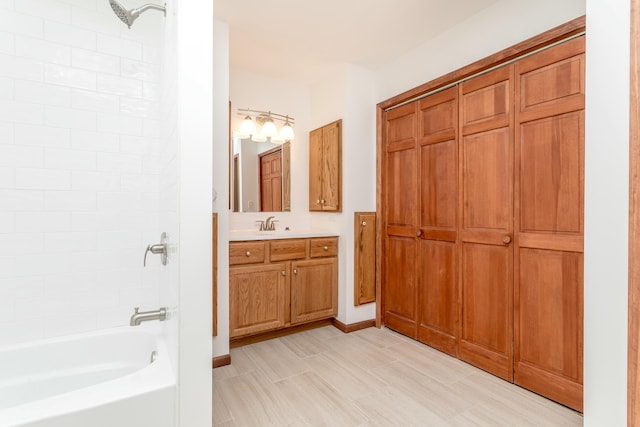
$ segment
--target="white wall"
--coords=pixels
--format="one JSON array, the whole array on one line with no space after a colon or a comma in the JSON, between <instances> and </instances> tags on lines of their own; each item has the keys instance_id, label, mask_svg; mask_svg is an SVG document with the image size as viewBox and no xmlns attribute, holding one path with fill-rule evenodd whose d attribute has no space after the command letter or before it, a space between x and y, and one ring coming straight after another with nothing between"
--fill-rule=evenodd
<instances>
[{"instance_id":1,"label":"white wall","mask_svg":"<svg viewBox=\"0 0 640 427\"><path fill-rule=\"evenodd\" d=\"M159 304L158 275L160 271L158 257L151 258L146 269L141 268L145 245L159 241L159 176L161 164L160 85L161 44L164 17L153 10L138 19L131 31L115 17L107 1L47 0L2 0L0 8L0 345L127 324L134 307L157 308Z\"/></svg>"},{"instance_id":2,"label":"white wall","mask_svg":"<svg viewBox=\"0 0 640 427\"><path fill-rule=\"evenodd\" d=\"M502 0L485 9L417 48L404 55L398 60L383 67L377 72L377 98L379 102L450 72L545 31L553 27L564 23L585 13L585 0Z\"/></svg>"},{"instance_id":3,"label":"white wall","mask_svg":"<svg viewBox=\"0 0 640 427\"><path fill-rule=\"evenodd\" d=\"M341 67L336 67L326 79L312 86L312 127L316 128L335 120L342 118L342 214L316 213L312 215L313 223L324 224L332 223L340 231L339 288L339 305L338 318L342 323L350 324L375 318L375 303L354 307L354 212L363 211L375 211L376 153L374 75L370 70L351 64L346 64Z\"/></svg>"},{"instance_id":4,"label":"white wall","mask_svg":"<svg viewBox=\"0 0 640 427\"><path fill-rule=\"evenodd\" d=\"M179 315L179 363L178 390L179 426L211 426L212 394L211 371L212 299L212 273L211 214L213 170L212 165L215 121L213 80L214 73L213 60L214 44L213 3L208 0L189 1L181 0L177 9L178 79L179 90L178 119L180 147L178 158L180 239L178 254L180 260Z\"/></svg>"},{"instance_id":5,"label":"white wall","mask_svg":"<svg viewBox=\"0 0 640 427\"><path fill-rule=\"evenodd\" d=\"M585 334L584 340L585 426L626 426L628 262L628 236L629 86L629 20L630 0L607 1L587 0L586 120L585 181L585 266L584 270Z\"/></svg>"}]
</instances>

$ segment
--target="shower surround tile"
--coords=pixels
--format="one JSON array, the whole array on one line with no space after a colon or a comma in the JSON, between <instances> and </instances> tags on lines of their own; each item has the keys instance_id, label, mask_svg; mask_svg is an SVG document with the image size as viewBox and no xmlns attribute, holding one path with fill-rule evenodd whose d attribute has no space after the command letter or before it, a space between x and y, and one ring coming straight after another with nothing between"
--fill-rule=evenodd
<instances>
[{"instance_id":1,"label":"shower surround tile","mask_svg":"<svg viewBox=\"0 0 640 427\"><path fill-rule=\"evenodd\" d=\"M138 60L142 59L143 45L139 42L121 39L117 37L109 36L102 34L97 34L97 51L103 53L115 55L131 59Z\"/></svg>"},{"instance_id":2,"label":"shower surround tile","mask_svg":"<svg viewBox=\"0 0 640 427\"><path fill-rule=\"evenodd\" d=\"M13 79L6 78L4 77L0 77L0 99L6 100L10 100L14 99L14 83ZM1 144L1 139L0 142Z\"/></svg>"},{"instance_id":3,"label":"shower surround tile","mask_svg":"<svg viewBox=\"0 0 640 427\"><path fill-rule=\"evenodd\" d=\"M24 35L38 38L42 38L44 34L43 28L44 26L44 20L41 18L23 14L7 10L0 9L0 27L4 31L14 35Z\"/></svg>"},{"instance_id":4,"label":"shower surround tile","mask_svg":"<svg viewBox=\"0 0 640 427\"><path fill-rule=\"evenodd\" d=\"M114 16L107 1L89 0L0 0L0 181L0 301L8 307L0 318L0 346L17 342L126 324L134 306L157 306L160 300L159 267L154 264L143 270L141 256L147 244L158 240L160 219L159 167L166 133L157 128L165 125L159 120L160 102L163 98L161 63L163 48L162 25L142 22L129 30ZM86 320L85 325L78 329L78 318Z\"/></svg>"},{"instance_id":5,"label":"shower surround tile","mask_svg":"<svg viewBox=\"0 0 640 427\"><path fill-rule=\"evenodd\" d=\"M16 36L15 41L15 53L17 56L29 58L62 65L71 65L71 48L62 44L49 42L39 39L22 36Z\"/></svg>"},{"instance_id":6,"label":"shower surround tile","mask_svg":"<svg viewBox=\"0 0 640 427\"><path fill-rule=\"evenodd\" d=\"M73 47L77 47L86 49L95 50L97 45L97 35L95 32L86 30L68 25L60 24L53 22L45 21L45 28L44 32L46 41L47 40L60 43Z\"/></svg>"},{"instance_id":7,"label":"shower surround tile","mask_svg":"<svg viewBox=\"0 0 640 427\"><path fill-rule=\"evenodd\" d=\"M0 100L0 116L5 120L16 123L29 124L43 124L44 118L44 108L42 105L15 101Z\"/></svg>"},{"instance_id":8,"label":"shower surround tile","mask_svg":"<svg viewBox=\"0 0 640 427\"><path fill-rule=\"evenodd\" d=\"M95 90L97 86L97 80L96 73L94 72L69 67L56 65L47 64L45 65L44 76L45 82L48 83L82 89L88 89Z\"/></svg>"},{"instance_id":9,"label":"shower surround tile","mask_svg":"<svg viewBox=\"0 0 640 427\"><path fill-rule=\"evenodd\" d=\"M46 0L19 0L16 4L16 11L29 15L37 16L48 20L68 24L71 22L71 7L67 4L56 1Z\"/></svg>"},{"instance_id":10,"label":"shower surround tile","mask_svg":"<svg viewBox=\"0 0 640 427\"><path fill-rule=\"evenodd\" d=\"M120 74L120 68L121 58L117 56L104 54L93 51L77 48L73 48L71 56L71 64L73 67L104 73L108 73L116 75Z\"/></svg>"},{"instance_id":11,"label":"shower surround tile","mask_svg":"<svg viewBox=\"0 0 640 427\"><path fill-rule=\"evenodd\" d=\"M70 131L69 129L57 128L47 126L33 125L15 124L15 144L17 145L45 147L50 148L70 148L71 144Z\"/></svg>"},{"instance_id":12,"label":"shower surround tile","mask_svg":"<svg viewBox=\"0 0 640 427\"><path fill-rule=\"evenodd\" d=\"M45 84L37 82L30 82L17 80L15 83L15 100L32 103L44 104L67 107L70 106L71 100L70 90L67 88Z\"/></svg>"}]
</instances>

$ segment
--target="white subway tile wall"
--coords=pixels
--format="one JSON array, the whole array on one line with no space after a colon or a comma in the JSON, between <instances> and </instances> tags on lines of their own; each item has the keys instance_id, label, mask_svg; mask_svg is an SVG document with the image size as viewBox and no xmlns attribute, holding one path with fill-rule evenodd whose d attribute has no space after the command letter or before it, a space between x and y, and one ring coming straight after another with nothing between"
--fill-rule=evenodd
<instances>
[{"instance_id":1,"label":"white subway tile wall","mask_svg":"<svg viewBox=\"0 0 640 427\"><path fill-rule=\"evenodd\" d=\"M127 324L134 306L151 309L159 307L161 266L157 257L148 258L148 267L143 270L142 261L146 244L159 242L160 202L160 176L167 143L162 140L161 121L163 29L165 22L161 15L141 17L130 30L112 13L107 0L0 0L0 345ZM178 174L173 170L172 184Z\"/></svg>"}]
</instances>

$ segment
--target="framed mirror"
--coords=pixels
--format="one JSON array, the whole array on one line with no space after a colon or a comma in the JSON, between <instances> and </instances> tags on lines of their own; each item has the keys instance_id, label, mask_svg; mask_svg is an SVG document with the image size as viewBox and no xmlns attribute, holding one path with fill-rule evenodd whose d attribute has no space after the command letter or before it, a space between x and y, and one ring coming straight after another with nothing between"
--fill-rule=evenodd
<instances>
[{"instance_id":1,"label":"framed mirror","mask_svg":"<svg viewBox=\"0 0 640 427\"><path fill-rule=\"evenodd\" d=\"M236 212L286 212L291 210L290 171L291 156L290 151L290 143L278 144L267 142L256 142L249 139L233 138L230 167L230 191L231 211Z\"/></svg>"}]
</instances>

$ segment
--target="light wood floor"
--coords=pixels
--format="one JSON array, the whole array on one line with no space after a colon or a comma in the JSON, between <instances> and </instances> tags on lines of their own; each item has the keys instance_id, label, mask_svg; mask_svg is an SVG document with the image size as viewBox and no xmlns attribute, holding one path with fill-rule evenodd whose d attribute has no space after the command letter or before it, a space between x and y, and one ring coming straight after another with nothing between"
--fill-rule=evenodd
<instances>
[{"instance_id":1,"label":"light wood floor","mask_svg":"<svg viewBox=\"0 0 640 427\"><path fill-rule=\"evenodd\" d=\"M491 426L582 426L582 416L574 411L497 378L467 364L389 330L372 328L345 334L331 326L321 328L230 350L233 364L213 370L213 426Z\"/></svg>"}]
</instances>

